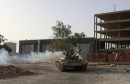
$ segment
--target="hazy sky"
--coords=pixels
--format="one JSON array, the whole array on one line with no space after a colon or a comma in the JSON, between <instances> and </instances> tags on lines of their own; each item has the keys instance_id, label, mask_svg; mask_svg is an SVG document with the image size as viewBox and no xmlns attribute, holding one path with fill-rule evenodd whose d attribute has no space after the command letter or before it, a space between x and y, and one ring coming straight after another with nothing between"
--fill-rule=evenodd
<instances>
[{"instance_id":1,"label":"hazy sky","mask_svg":"<svg viewBox=\"0 0 130 84\"><path fill-rule=\"evenodd\" d=\"M130 0L0 0L0 34L4 35L8 40L8 41L19 42L17 41L22 40L29 39L27 40L36 39L46 39L51 38L52 34L52 26L54 26L55 25L57 20L60 21L61 21L65 24L68 24L72 26L72 31L75 32L84 32L87 36L88 37L93 37L93 33L94 27L93 28L94 20L93 22L94 16L94 14L106 12L112 12L114 9L114 3L116 6L116 10L126 10L130 9Z\"/></svg>"}]
</instances>

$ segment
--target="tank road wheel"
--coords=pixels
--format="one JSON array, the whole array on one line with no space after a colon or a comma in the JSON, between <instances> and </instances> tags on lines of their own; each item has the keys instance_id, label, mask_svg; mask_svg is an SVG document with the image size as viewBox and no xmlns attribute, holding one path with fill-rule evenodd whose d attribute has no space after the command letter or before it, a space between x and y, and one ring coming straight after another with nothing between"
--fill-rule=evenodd
<instances>
[{"instance_id":1,"label":"tank road wheel","mask_svg":"<svg viewBox=\"0 0 130 84\"><path fill-rule=\"evenodd\" d=\"M82 71L86 71L87 67L85 64L83 67L82 65Z\"/></svg>"},{"instance_id":2,"label":"tank road wheel","mask_svg":"<svg viewBox=\"0 0 130 84\"><path fill-rule=\"evenodd\" d=\"M59 68L61 72L64 72L66 70L64 65L60 65Z\"/></svg>"}]
</instances>

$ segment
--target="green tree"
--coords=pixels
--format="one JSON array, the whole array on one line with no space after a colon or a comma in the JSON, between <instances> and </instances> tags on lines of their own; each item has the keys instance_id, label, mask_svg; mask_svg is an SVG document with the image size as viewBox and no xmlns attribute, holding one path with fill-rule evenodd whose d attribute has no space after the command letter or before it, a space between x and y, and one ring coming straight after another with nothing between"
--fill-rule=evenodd
<instances>
[{"instance_id":1,"label":"green tree","mask_svg":"<svg viewBox=\"0 0 130 84\"><path fill-rule=\"evenodd\" d=\"M74 33L74 38L85 38L85 36L84 32L80 33Z\"/></svg>"},{"instance_id":2,"label":"green tree","mask_svg":"<svg viewBox=\"0 0 130 84\"><path fill-rule=\"evenodd\" d=\"M74 46L78 45L76 44L80 42L80 38L85 38L85 34L83 32L81 33L74 33L74 35L72 34L71 27L70 25L64 25L64 23L60 21L57 21L56 26L54 26L52 27L53 33L53 39L54 39L51 43L51 48L53 48L55 50L61 50Z\"/></svg>"},{"instance_id":3,"label":"green tree","mask_svg":"<svg viewBox=\"0 0 130 84\"><path fill-rule=\"evenodd\" d=\"M12 50L11 48L7 46L4 42L7 40L4 36L0 34L0 49L4 48L9 52L13 51Z\"/></svg>"},{"instance_id":4,"label":"green tree","mask_svg":"<svg viewBox=\"0 0 130 84\"><path fill-rule=\"evenodd\" d=\"M67 38L72 34L71 27L70 25L64 25L62 22L58 21L57 22L56 26L54 26L52 27L53 33L55 39L66 39Z\"/></svg>"}]
</instances>

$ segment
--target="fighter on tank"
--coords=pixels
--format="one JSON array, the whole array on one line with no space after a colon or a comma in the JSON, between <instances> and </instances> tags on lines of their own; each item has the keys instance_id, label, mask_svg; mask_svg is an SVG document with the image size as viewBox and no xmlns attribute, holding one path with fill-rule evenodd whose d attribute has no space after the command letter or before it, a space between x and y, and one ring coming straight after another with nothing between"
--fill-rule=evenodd
<instances>
[{"instance_id":1,"label":"fighter on tank","mask_svg":"<svg viewBox=\"0 0 130 84\"><path fill-rule=\"evenodd\" d=\"M66 71L68 69L79 69L85 71L86 71L87 67L87 63L88 65L87 61L83 60L84 59L79 59L79 56L76 55L82 50L80 49L76 52L75 53L73 49L67 49L69 50L65 50L63 53L63 54L59 60L55 61L55 66L62 72Z\"/></svg>"}]
</instances>

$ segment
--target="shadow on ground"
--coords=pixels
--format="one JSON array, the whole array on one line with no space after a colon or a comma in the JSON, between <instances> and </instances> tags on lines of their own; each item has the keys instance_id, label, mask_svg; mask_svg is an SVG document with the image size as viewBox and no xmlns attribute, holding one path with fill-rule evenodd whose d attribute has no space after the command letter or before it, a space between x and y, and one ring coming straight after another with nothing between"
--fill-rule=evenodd
<instances>
[{"instance_id":1,"label":"shadow on ground","mask_svg":"<svg viewBox=\"0 0 130 84\"><path fill-rule=\"evenodd\" d=\"M93 74L113 74L118 73L116 74L121 73L125 73L129 74L130 72L130 68L124 67L111 67L99 66L93 67L89 66L86 71L78 70L73 69L69 69L65 72L72 73L77 73L90 74L88 73Z\"/></svg>"}]
</instances>

